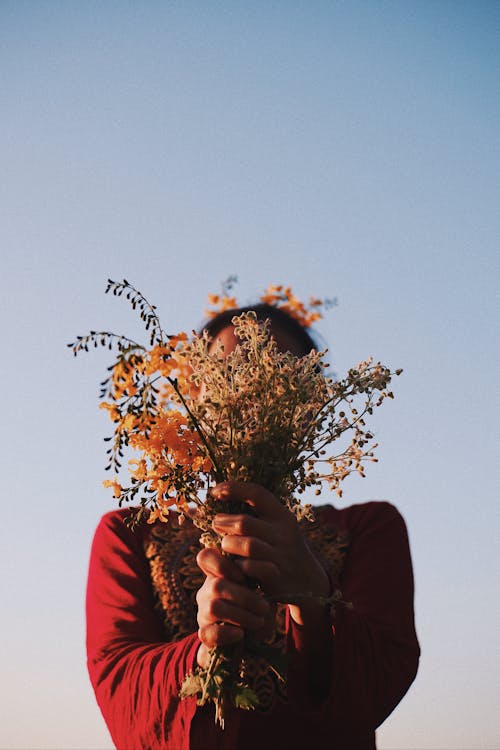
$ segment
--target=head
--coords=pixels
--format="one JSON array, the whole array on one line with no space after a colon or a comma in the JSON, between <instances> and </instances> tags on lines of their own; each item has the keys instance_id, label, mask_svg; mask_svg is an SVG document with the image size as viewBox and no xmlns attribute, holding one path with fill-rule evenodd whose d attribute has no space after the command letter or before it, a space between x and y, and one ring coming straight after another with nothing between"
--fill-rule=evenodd
<instances>
[{"instance_id":1,"label":"head","mask_svg":"<svg viewBox=\"0 0 500 750\"><path fill-rule=\"evenodd\" d=\"M317 347L316 343L306 329L293 317L281 309L267 304L260 303L255 305L236 309L226 310L218 314L208 322L203 328L209 334L212 339L216 338L222 342L226 354L231 353L238 343L233 331L232 318L245 312L252 311L256 313L258 320L270 319L271 331L272 335L281 351L288 351L297 356L304 356Z\"/></svg>"}]
</instances>

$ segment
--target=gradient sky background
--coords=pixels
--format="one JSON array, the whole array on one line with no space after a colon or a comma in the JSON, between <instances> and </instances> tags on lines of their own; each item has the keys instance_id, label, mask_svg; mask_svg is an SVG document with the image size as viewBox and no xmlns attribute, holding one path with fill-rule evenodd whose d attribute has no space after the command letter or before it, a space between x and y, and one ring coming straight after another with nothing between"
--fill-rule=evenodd
<instances>
[{"instance_id":1,"label":"gradient sky background","mask_svg":"<svg viewBox=\"0 0 500 750\"><path fill-rule=\"evenodd\" d=\"M106 278L128 278L156 303L169 331L196 327L202 320L206 295L231 273L238 273L240 302L251 302L269 282L288 282L299 295L338 296L339 305L316 328L330 346L332 363L338 374L370 354L406 371L395 385L396 401L386 403L374 420L381 462L370 467L366 480L347 480L343 504L386 498L397 504L409 526L416 580L416 617L422 648L421 670L414 687L377 735L381 750L499 748L498 546L499 528L498 416L500 3L496 2L112 2L32 2L0 0L0 68L2 387L1 645L0 747L87 750L112 747L89 685L85 667L83 602L90 540L100 515L115 504L102 485L107 417L97 409L98 385L111 359L102 351L74 360L64 343L94 327L140 335L136 318L125 302L103 295Z\"/></svg>"}]
</instances>

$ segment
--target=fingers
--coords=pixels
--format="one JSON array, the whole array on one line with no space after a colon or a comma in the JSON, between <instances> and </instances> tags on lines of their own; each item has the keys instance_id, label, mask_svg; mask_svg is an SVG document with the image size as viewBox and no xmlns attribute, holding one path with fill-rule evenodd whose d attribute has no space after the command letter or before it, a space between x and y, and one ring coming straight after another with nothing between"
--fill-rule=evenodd
<instances>
[{"instance_id":1,"label":"fingers","mask_svg":"<svg viewBox=\"0 0 500 750\"><path fill-rule=\"evenodd\" d=\"M244 633L242 629L230 625L220 624L215 624L199 629L198 634L201 644L197 653L197 664L204 669L208 666L209 658L209 650L219 645L228 645L243 639Z\"/></svg>"},{"instance_id":2,"label":"fingers","mask_svg":"<svg viewBox=\"0 0 500 750\"><path fill-rule=\"evenodd\" d=\"M243 638L244 632L242 628L226 623L213 623L199 628L198 635L201 642L197 655L197 664L203 668L208 667L209 655L209 650L219 645L227 645L235 643ZM273 635L275 624L276 605L271 605L264 624L262 627L255 631L255 636L260 639L265 640Z\"/></svg>"},{"instance_id":3,"label":"fingers","mask_svg":"<svg viewBox=\"0 0 500 750\"><path fill-rule=\"evenodd\" d=\"M235 481L228 481L217 485L210 492L216 499L231 502L243 502L247 503L256 509L258 515L260 519L278 520L288 516L289 512L277 499L272 493L263 487L257 484Z\"/></svg>"},{"instance_id":4,"label":"fingers","mask_svg":"<svg viewBox=\"0 0 500 750\"><path fill-rule=\"evenodd\" d=\"M218 513L215 517L213 523L213 528L222 536L226 534L235 534L240 536L255 537L272 544L276 535L276 524L265 520L248 515L242 514L232 514Z\"/></svg>"},{"instance_id":5,"label":"fingers","mask_svg":"<svg viewBox=\"0 0 500 750\"><path fill-rule=\"evenodd\" d=\"M222 549L225 553L241 557L259 560L272 560L274 555L273 547L260 539L253 537L240 536L231 534L228 534L222 538L221 543Z\"/></svg>"},{"instance_id":6,"label":"fingers","mask_svg":"<svg viewBox=\"0 0 500 750\"><path fill-rule=\"evenodd\" d=\"M266 594L272 596L280 590L281 573L277 565L273 562L262 560L256 560L243 557L235 561L236 564L248 579L256 580Z\"/></svg>"},{"instance_id":7,"label":"fingers","mask_svg":"<svg viewBox=\"0 0 500 750\"><path fill-rule=\"evenodd\" d=\"M228 482L214 488L214 496L221 500L246 502L255 508L258 517L241 514L218 514L214 522L214 527L222 537L222 550L202 549L197 557L197 563L207 578L197 594L199 635L201 643L197 657L198 662L202 667L207 664L208 650L218 645L225 645L239 641L247 630L260 635L273 631L275 610L264 598L262 592L248 587L248 577L260 582L264 590L271 591L278 588L279 571L273 559L278 534L275 530L291 515L270 492L257 485L238 482Z\"/></svg>"},{"instance_id":8,"label":"fingers","mask_svg":"<svg viewBox=\"0 0 500 750\"><path fill-rule=\"evenodd\" d=\"M199 628L198 637L207 650L219 646L237 642L243 638L244 634L243 629L226 623L215 623Z\"/></svg>"},{"instance_id":9,"label":"fingers","mask_svg":"<svg viewBox=\"0 0 500 750\"><path fill-rule=\"evenodd\" d=\"M200 628L204 628L214 624L220 625L222 623L235 626L245 630L257 630L263 627L265 623L265 618L259 614L243 608L231 602L221 599L217 599L203 612L199 616L199 624Z\"/></svg>"},{"instance_id":10,"label":"fingers","mask_svg":"<svg viewBox=\"0 0 500 750\"><path fill-rule=\"evenodd\" d=\"M280 570L276 562L268 558L275 553L272 547L253 538L249 538L227 535L222 540L222 547L225 552L237 556L235 559L222 555L220 551L215 549L204 549L199 552L197 558L197 563L206 576L211 579L218 578L245 587L245 591L250 592L252 597L259 595L254 591L248 588L248 579L256 580L267 594L272 595L279 589ZM211 588L210 593L217 596L219 594ZM229 587L225 592L226 599L229 594ZM248 599L244 605L248 607Z\"/></svg>"},{"instance_id":11,"label":"fingers","mask_svg":"<svg viewBox=\"0 0 500 750\"><path fill-rule=\"evenodd\" d=\"M245 630L260 632L266 629L271 610L270 605L264 600L260 594L245 587L220 578L207 577L205 582L197 594L198 610L198 635L203 645L210 649L216 646L237 642L243 638ZM201 665L200 658L199 652L197 662Z\"/></svg>"},{"instance_id":12,"label":"fingers","mask_svg":"<svg viewBox=\"0 0 500 750\"><path fill-rule=\"evenodd\" d=\"M234 582L243 584L245 581L244 575L234 561L227 556L223 556L219 550L212 548L204 548L198 554L196 559L198 565L205 574L207 576L226 579Z\"/></svg>"},{"instance_id":13,"label":"fingers","mask_svg":"<svg viewBox=\"0 0 500 750\"><path fill-rule=\"evenodd\" d=\"M269 611L269 605L258 591L250 589L244 585L237 584L221 578L216 578L209 576L198 592L197 599L199 609L198 614L198 622L201 627L211 623L226 622L243 628L254 629L261 628Z\"/></svg>"}]
</instances>

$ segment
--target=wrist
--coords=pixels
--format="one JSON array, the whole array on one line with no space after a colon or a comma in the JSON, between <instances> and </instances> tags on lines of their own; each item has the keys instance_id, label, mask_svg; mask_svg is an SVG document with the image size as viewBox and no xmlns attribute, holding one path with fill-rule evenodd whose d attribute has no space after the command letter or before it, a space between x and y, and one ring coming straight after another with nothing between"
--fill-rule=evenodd
<instances>
[{"instance_id":1,"label":"wrist","mask_svg":"<svg viewBox=\"0 0 500 750\"><path fill-rule=\"evenodd\" d=\"M329 610L328 598L318 597L311 597L303 601L299 604L289 604L288 607L291 619L295 625L304 628L316 629L322 626L328 618Z\"/></svg>"},{"instance_id":2,"label":"wrist","mask_svg":"<svg viewBox=\"0 0 500 750\"><path fill-rule=\"evenodd\" d=\"M315 558L313 558L314 568L313 573L308 581L305 585L307 588L297 594L296 600L288 604L290 615L294 623L302 627L309 626L313 627L322 623L327 619L329 612L330 605L331 585L330 580L324 569Z\"/></svg>"}]
</instances>

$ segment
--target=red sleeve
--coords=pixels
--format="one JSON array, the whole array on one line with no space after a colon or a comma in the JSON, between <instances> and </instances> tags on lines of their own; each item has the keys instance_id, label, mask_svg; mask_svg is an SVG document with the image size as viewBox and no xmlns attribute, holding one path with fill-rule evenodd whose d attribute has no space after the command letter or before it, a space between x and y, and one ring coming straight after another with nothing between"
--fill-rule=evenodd
<instances>
[{"instance_id":1,"label":"red sleeve","mask_svg":"<svg viewBox=\"0 0 500 750\"><path fill-rule=\"evenodd\" d=\"M97 529L92 546L87 591L87 649L89 674L100 707L115 745L120 750L187 750L189 746L189 730L196 707L194 699L179 700L178 694L182 679L193 668L199 643L196 633L172 643L166 643L160 618L156 613L148 567L142 548L143 530L132 531L125 525L123 512L112 512L104 516Z\"/></svg>"},{"instance_id":2,"label":"red sleeve","mask_svg":"<svg viewBox=\"0 0 500 750\"><path fill-rule=\"evenodd\" d=\"M351 606L338 605L333 627L324 630L322 642L325 658L316 668L330 671L330 688L327 698L315 713L317 721L331 726L332 731L352 736L373 732L393 710L407 691L416 674L420 652L414 626L413 594L414 590L411 560L405 523L396 509L388 503L371 503L361 506L354 506L343 511L333 511L339 515L331 519L335 524L341 516L351 534L351 542L339 584L345 601ZM297 677L300 673L301 654L307 656L311 646L309 635L292 623L288 642L298 658Z\"/></svg>"}]
</instances>

